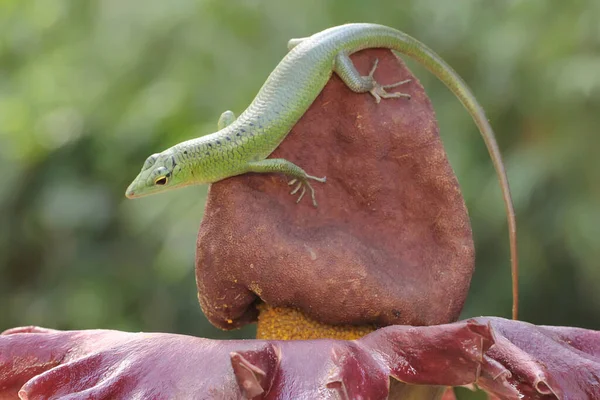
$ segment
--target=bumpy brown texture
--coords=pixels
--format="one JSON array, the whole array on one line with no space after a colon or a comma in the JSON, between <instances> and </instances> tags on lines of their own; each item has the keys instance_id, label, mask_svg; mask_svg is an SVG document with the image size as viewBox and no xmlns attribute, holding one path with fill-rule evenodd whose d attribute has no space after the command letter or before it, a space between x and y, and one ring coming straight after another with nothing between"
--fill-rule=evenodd
<instances>
[{"instance_id":1,"label":"bumpy brown texture","mask_svg":"<svg viewBox=\"0 0 600 400\"><path fill-rule=\"evenodd\" d=\"M378 105L370 94L353 94L335 74L319 97L272 156L286 158L316 176L327 176L327 184L314 182L319 207L315 209L308 198L296 205L283 176L247 174L212 184L198 239L196 274L200 303L210 322L224 329L234 328L255 320L257 297L273 306L294 307L314 319L328 324L431 325L457 320L466 296L474 264L474 253L471 230L465 206L455 177L446 157L431 104L422 87L404 66L388 50L376 49L354 54L353 60L359 71L367 74L376 57L381 61L374 77L383 84L411 78L412 82L397 89L412 95L412 99L385 99Z\"/></svg>"}]
</instances>

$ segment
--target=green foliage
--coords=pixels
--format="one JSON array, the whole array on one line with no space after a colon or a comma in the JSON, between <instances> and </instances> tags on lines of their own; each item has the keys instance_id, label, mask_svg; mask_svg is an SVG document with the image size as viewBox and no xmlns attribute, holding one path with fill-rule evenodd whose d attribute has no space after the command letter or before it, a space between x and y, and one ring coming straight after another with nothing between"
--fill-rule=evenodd
<instances>
[{"instance_id":1,"label":"green foliage","mask_svg":"<svg viewBox=\"0 0 600 400\"><path fill-rule=\"evenodd\" d=\"M147 156L182 140L215 131L220 112L230 108L238 114L248 105L270 71L284 55L288 38L307 36L326 27L352 21L378 22L406 31L435 49L466 79L486 109L504 153L518 213L522 267L522 318L536 323L570 325L600 329L600 268L600 176L594 144L600 123L600 1L553 2L538 0L496 2L470 1L323 1L285 2L276 1L156 0L134 1L0 0L0 162L3 168L0 192L0 328L31 324L62 329L106 328L187 333L211 337L252 336L252 330L225 334L208 325L197 304L193 268L196 234L206 198L206 187L190 188L134 201L124 199L124 192ZM464 315L510 315L510 289L507 235L500 192L486 150L470 117L444 87L421 68L410 63L426 87L439 117L442 134L469 208L477 247L477 269Z\"/></svg>"}]
</instances>

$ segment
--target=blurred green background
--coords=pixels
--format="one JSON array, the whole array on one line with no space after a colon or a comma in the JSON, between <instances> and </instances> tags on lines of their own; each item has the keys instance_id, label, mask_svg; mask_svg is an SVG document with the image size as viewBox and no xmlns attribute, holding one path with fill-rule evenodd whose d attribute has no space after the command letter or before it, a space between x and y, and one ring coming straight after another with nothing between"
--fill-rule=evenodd
<instances>
[{"instance_id":1,"label":"blurred green background","mask_svg":"<svg viewBox=\"0 0 600 400\"><path fill-rule=\"evenodd\" d=\"M0 271L0 329L30 324L62 329L104 328L173 332L220 338L253 337L253 326L238 332L222 332L208 325L197 304L193 265L197 229L203 213L207 187L195 187L134 201L124 199L124 191L148 155L186 139L214 131L220 113L229 108L239 113L247 106L271 70L286 53L286 42L344 22L377 22L403 30L431 46L465 78L483 104L498 135L512 185L520 230L522 319L541 324L573 325L600 330L600 174L597 139L600 122L600 1L508 1L327 1L105 0L0 0ZM463 316L489 315L510 316L511 301L507 233L500 192L487 152L470 117L449 91L425 70L409 62L432 98L450 160L460 181L472 221L477 252L477 268Z\"/></svg>"}]
</instances>

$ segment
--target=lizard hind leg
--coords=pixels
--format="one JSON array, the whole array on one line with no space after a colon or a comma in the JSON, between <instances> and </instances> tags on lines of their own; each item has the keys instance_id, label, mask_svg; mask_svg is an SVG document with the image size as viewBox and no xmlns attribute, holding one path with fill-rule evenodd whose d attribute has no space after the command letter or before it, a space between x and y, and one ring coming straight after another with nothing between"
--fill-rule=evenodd
<instances>
[{"instance_id":1,"label":"lizard hind leg","mask_svg":"<svg viewBox=\"0 0 600 400\"><path fill-rule=\"evenodd\" d=\"M307 39L306 37L304 38L293 38L288 41L287 46L288 50L291 50L303 41Z\"/></svg>"},{"instance_id":2,"label":"lizard hind leg","mask_svg":"<svg viewBox=\"0 0 600 400\"><path fill-rule=\"evenodd\" d=\"M218 130L222 130L223 129L235 121L236 118L234 113L232 111L228 110L224 112L223 112L220 117L217 124Z\"/></svg>"},{"instance_id":3,"label":"lizard hind leg","mask_svg":"<svg viewBox=\"0 0 600 400\"><path fill-rule=\"evenodd\" d=\"M374 74L377 68L379 60L377 58L374 64L367 76L361 75L356 69L348 55L344 53L339 53L335 59L334 70L337 74L351 90L357 93L364 93L368 92L373 96L378 104L382 98L411 98L409 94L398 92L387 92L387 90L410 82L410 79L405 80L390 84L384 85L379 84L374 78Z\"/></svg>"},{"instance_id":4,"label":"lizard hind leg","mask_svg":"<svg viewBox=\"0 0 600 400\"><path fill-rule=\"evenodd\" d=\"M289 193L293 195L299 192L299 196L296 202L298 203L304 196L307 190L310 190L313 206L318 207L315 196L315 191L309 181L314 180L322 183L326 182L326 177L321 178L309 175L303 169L289 161L284 159L267 159L259 161L247 163L248 172L263 173L282 173L291 178L288 185L292 185L296 184L296 187Z\"/></svg>"}]
</instances>

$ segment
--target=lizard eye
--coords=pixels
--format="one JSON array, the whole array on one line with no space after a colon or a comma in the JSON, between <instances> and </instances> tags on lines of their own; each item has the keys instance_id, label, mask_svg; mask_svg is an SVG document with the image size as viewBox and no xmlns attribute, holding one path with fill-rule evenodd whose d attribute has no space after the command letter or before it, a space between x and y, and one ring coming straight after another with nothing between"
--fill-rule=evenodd
<instances>
[{"instance_id":1,"label":"lizard eye","mask_svg":"<svg viewBox=\"0 0 600 400\"><path fill-rule=\"evenodd\" d=\"M161 166L157 168L152 172L152 176L154 180L154 185L162 186L167 184L170 177L171 177L171 173L168 169L163 166Z\"/></svg>"},{"instance_id":2,"label":"lizard eye","mask_svg":"<svg viewBox=\"0 0 600 400\"><path fill-rule=\"evenodd\" d=\"M155 183L155 185L159 185L161 186L167 184L168 180L169 179L165 176L160 177L156 178Z\"/></svg>"}]
</instances>

